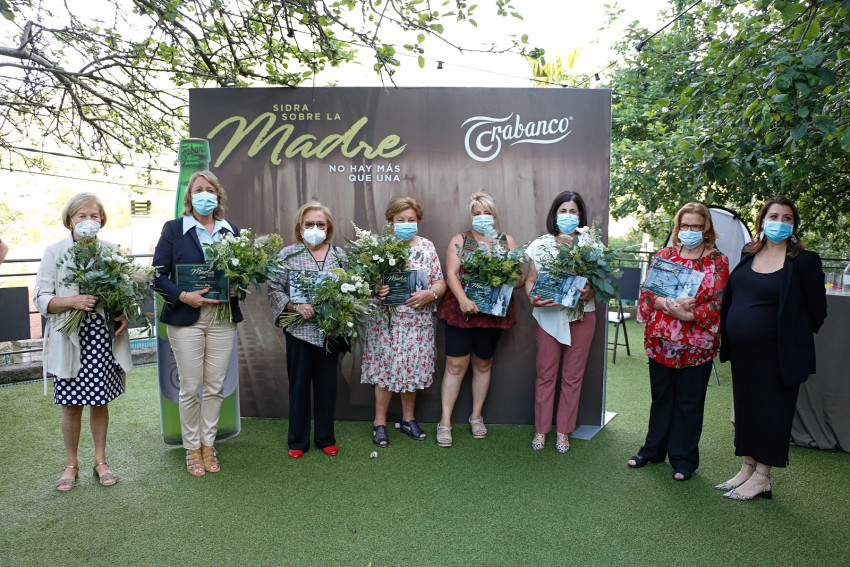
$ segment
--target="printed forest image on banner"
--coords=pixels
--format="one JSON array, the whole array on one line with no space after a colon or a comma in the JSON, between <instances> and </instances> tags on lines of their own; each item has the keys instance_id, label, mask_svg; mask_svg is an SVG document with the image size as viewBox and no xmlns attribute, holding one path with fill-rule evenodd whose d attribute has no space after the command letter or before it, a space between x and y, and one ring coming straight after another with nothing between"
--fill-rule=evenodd
<instances>
[{"instance_id":1,"label":"printed forest image on banner","mask_svg":"<svg viewBox=\"0 0 850 567\"><path fill-rule=\"evenodd\" d=\"M424 215L418 233L434 243L445 270L445 254L452 235L471 229L467 206L471 193L485 189L497 202L500 231L512 234L521 245L546 232L545 218L553 199L563 190L574 190L584 197L589 216L607 235L611 113L610 91L586 89L391 88L195 89L190 91L190 136L210 140L211 168L227 190L227 218L259 234L278 232L291 244L295 212L303 203L316 199L331 209L337 231L332 244L342 247L354 234L352 224L371 231L381 230L387 203L394 196L412 196L421 204ZM239 325L239 364L242 416L287 417L288 392L284 334L274 327L265 294L251 293L244 304L245 321ZM517 306L519 323L503 334L495 357L490 392L485 408L488 423L533 423L535 337L529 302L520 288L510 301ZM337 419L371 420L374 415L373 387L360 384L359 347L340 357ZM604 411L605 317L597 317L597 329L584 380L578 424L601 425ZM417 397L417 419L426 422L436 421L440 412L439 389L445 366L442 325L438 320L435 383ZM469 380L465 380L453 418L465 422L470 402ZM390 418L399 407L395 398Z\"/></svg>"}]
</instances>

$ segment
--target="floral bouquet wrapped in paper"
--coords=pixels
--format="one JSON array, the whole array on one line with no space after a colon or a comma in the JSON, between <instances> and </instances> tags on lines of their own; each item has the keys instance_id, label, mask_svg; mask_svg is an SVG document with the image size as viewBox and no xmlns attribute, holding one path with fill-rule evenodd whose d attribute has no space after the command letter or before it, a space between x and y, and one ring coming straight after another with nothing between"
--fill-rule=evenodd
<instances>
[{"instance_id":1,"label":"floral bouquet wrapped in paper","mask_svg":"<svg viewBox=\"0 0 850 567\"><path fill-rule=\"evenodd\" d=\"M205 253L211 265L214 269L223 271L240 300L245 299L252 284L258 292L260 285L281 272L285 267L285 259L279 257L279 253L283 246L283 238L276 233L265 236L256 236L248 229L243 229L238 237L227 233L217 242L205 246ZM217 306L214 322L232 321L232 316L230 303L226 301Z\"/></svg>"},{"instance_id":2,"label":"floral bouquet wrapped in paper","mask_svg":"<svg viewBox=\"0 0 850 567\"><path fill-rule=\"evenodd\" d=\"M607 304L609 300L620 295L617 286L613 279L620 276L620 270L614 266L617 252L605 246L601 240L601 229L596 228L595 221L591 227L581 227L577 229L578 237L569 245L562 246L543 258L540 269L557 277L570 274L584 277L595 291L597 300ZM570 320L580 320L583 316L585 301L579 301L577 305L570 310Z\"/></svg>"},{"instance_id":3,"label":"floral bouquet wrapped in paper","mask_svg":"<svg viewBox=\"0 0 850 567\"><path fill-rule=\"evenodd\" d=\"M139 320L143 317L140 305L153 298L155 292L152 286L154 268L136 264L121 251L94 240L76 242L59 261L58 265L67 264L70 271L61 283L71 286L77 286L80 292L97 296L109 319L109 328L113 328L111 319L122 314L131 322ZM57 329L66 336L79 331L87 313L73 308Z\"/></svg>"},{"instance_id":4,"label":"floral bouquet wrapped in paper","mask_svg":"<svg viewBox=\"0 0 850 567\"><path fill-rule=\"evenodd\" d=\"M333 342L343 342L348 343L359 336L368 321L375 314L375 308L371 300L371 287L367 281L356 273L338 268L334 268L329 271L325 277L316 282L310 291L310 302L316 314L311 320L319 329L326 348ZM279 319L281 327L304 324L305 319L296 312L284 312Z\"/></svg>"}]
</instances>

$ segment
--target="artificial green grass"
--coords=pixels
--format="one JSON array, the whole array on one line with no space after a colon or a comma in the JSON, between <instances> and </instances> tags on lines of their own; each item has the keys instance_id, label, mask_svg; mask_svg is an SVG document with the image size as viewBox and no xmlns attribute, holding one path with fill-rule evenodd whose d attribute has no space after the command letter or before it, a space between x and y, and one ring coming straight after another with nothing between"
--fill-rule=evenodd
<instances>
[{"instance_id":1,"label":"artificial green grass","mask_svg":"<svg viewBox=\"0 0 850 567\"><path fill-rule=\"evenodd\" d=\"M128 392L113 403L107 456L121 480L115 487L101 488L91 475L92 445L85 418L80 452L81 484L68 494L54 490L64 459L58 411L37 383L0 388L0 489L3 517L0 521L0 565L351 565L355 566L534 565L848 565L849 454L792 447L789 468L774 470L774 499L734 503L712 487L735 474L741 463L733 454L730 417L731 381L727 365L718 365L722 386L709 385L700 469L689 482L674 482L667 463L632 471L625 463L643 442L649 401L647 367L639 346L640 328L632 325L632 357L621 347L616 364L608 364L607 409L619 415L590 441L574 440L568 455L555 452L553 433L544 452L530 450L531 426L490 426L487 440L472 440L468 425L455 424L453 448L438 448L434 441L434 424L425 425L429 440L420 444L391 429L390 446L373 459L369 423L341 422L336 425L340 456L330 458L313 449L299 462L286 457L286 420L244 419L239 437L218 443L223 472L194 479L184 471L184 452L161 444L155 368L141 368L128 375Z\"/></svg>"}]
</instances>

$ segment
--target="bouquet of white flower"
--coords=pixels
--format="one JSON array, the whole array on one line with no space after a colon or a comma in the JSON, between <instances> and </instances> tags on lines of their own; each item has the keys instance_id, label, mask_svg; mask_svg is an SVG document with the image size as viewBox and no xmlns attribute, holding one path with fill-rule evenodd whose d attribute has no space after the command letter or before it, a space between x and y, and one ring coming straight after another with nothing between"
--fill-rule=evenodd
<instances>
[{"instance_id":1,"label":"bouquet of white flower","mask_svg":"<svg viewBox=\"0 0 850 567\"><path fill-rule=\"evenodd\" d=\"M410 252L408 243L400 239L386 229L380 234L360 229L354 224L356 240L348 240L344 248L347 254L349 270L374 286L380 282L384 273L397 272L407 270L407 263Z\"/></svg>"},{"instance_id":2,"label":"bouquet of white flower","mask_svg":"<svg viewBox=\"0 0 850 567\"><path fill-rule=\"evenodd\" d=\"M243 229L238 237L227 233L219 241L205 247L205 252L212 268L223 271L240 300L246 297L252 284L259 291L260 285L281 272L285 267L285 259L279 257L279 253L283 246L283 238L276 233L265 236L256 236L248 229ZM217 306L214 321L232 321L231 305L227 300Z\"/></svg>"},{"instance_id":3,"label":"bouquet of white flower","mask_svg":"<svg viewBox=\"0 0 850 567\"><path fill-rule=\"evenodd\" d=\"M360 335L370 317L375 314L375 308L371 300L371 285L356 273L338 268L334 268L311 289L310 303L315 311L315 316L311 321L317 325L327 349L330 342L342 340L347 343ZM305 319L296 312L285 312L279 316L279 322L282 327L304 324Z\"/></svg>"},{"instance_id":4,"label":"bouquet of white flower","mask_svg":"<svg viewBox=\"0 0 850 567\"><path fill-rule=\"evenodd\" d=\"M80 292L96 296L110 319L122 314L131 322L139 320L143 317L140 306L155 295L152 283L154 268L137 264L120 251L106 246L96 240L85 242L81 241L74 244L59 261L58 265L67 264L70 272L61 282L67 285L77 286ZM86 316L86 312L74 308L58 327L59 332L67 336L79 330Z\"/></svg>"}]
</instances>

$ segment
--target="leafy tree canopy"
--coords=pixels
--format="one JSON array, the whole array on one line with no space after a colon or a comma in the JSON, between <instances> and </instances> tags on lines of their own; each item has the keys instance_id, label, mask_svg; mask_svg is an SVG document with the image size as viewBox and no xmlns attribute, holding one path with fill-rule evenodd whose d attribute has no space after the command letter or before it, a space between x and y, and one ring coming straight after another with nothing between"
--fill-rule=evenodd
<instances>
[{"instance_id":1,"label":"leafy tree canopy","mask_svg":"<svg viewBox=\"0 0 850 567\"><path fill-rule=\"evenodd\" d=\"M618 47L622 62L610 76L613 104L611 205L614 218L633 216L641 219L642 227L658 235L669 230L669 219L682 204L695 200L734 208L751 223L762 201L776 194L784 194L798 203L808 244L829 253L846 255L850 244L850 90L850 0L759 0L749 1L721 0L717 3L672 1L666 22L687 10L673 25L646 41L653 31L632 26Z\"/></svg>"},{"instance_id":2,"label":"leafy tree canopy","mask_svg":"<svg viewBox=\"0 0 850 567\"><path fill-rule=\"evenodd\" d=\"M273 85L293 87L314 79L319 71L353 61L357 49L374 54L374 71L390 82L399 61L396 51L416 54L422 67L426 39L445 41L443 24L453 20L476 27L476 5L463 0L432 2L425 0L99 0L92 2L32 0L0 0L0 66L3 79L0 83L0 147L13 151L19 145L59 145L88 157L127 163L133 155L155 156L165 148L174 148L177 139L186 133L187 87ZM491 5L499 16L521 18L509 0L495 0ZM505 47L487 46L478 51L524 52L525 35ZM405 37L402 46L386 41L385 37Z\"/></svg>"}]
</instances>

